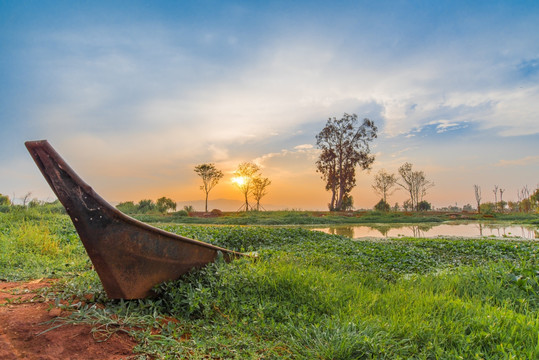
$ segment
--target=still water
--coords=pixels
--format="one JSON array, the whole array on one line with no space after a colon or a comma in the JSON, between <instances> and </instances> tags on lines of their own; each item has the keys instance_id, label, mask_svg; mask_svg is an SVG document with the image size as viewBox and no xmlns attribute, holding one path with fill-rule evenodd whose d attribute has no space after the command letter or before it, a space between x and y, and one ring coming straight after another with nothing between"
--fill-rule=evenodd
<instances>
[{"instance_id":1,"label":"still water","mask_svg":"<svg viewBox=\"0 0 539 360\"><path fill-rule=\"evenodd\" d=\"M414 237L427 238L444 236L455 237L491 237L510 238L533 239L539 239L539 227L526 225L513 225L491 224L477 223L455 224L448 224L428 223L426 224L379 224L357 225L342 225L323 227L317 227L313 229L331 234L343 235L352 238L362 238L366 237L383 238L406 237Z\"/></svg>"}]
</instances>

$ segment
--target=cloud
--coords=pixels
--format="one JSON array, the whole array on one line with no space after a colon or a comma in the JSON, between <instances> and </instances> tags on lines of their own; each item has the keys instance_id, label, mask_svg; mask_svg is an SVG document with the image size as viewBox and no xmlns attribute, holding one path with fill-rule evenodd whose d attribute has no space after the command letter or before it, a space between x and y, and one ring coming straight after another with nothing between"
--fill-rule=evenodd
<instances>
[{"instance_id":1,"label":"cloud","mask_svg":"<svg viewBox=\"0 0 539 360\"><path fill-rule=\"evenodd\" d=\"M294 149L300 151L298 152L306 151L314 148L312 144L301 144L303 145L298 145L294 147Z\"/></svg>"},{"instance_id":2,"label":"cloud","mask_svg":"<svg viewBox=\"0 0 539 360\"><path fill-rule=\"evenodd\" d=\"M518 159L510 160L506 160L502 159L497 163L494 165L500 167L521 166L528 166L536 164L539 164L539 156L526 156L526 157Z\"/></svg>"},{"instance_id":3,"label":"cloud","mask_svg":"<svg viewBox=\"0 0 539 360\"><path fill-rule=\"evenodd\" d=\"M267 153L254 159L253 162L263 168L269 168L274 172L278 172L282 175L286 173L301 172L305 171L305 167L310 168L314 163L319 153L319 150L314 148L311 144L303 144L293 147L293 150L287 149L283 149L278 152ZM308 167L304 165L309 164Z\"/></svg>"},{"instance_id":4,"label":"cloud","mask_svg":"<svg viewBox=\"0 0 539 360\"><path fill-rule=\"evenodd\" d=\"M398 62L383 52L370 52L375 42L367 36L354 48L342 51L351 44L335 42L338 33L308 35L304 32L282 38L268 37L241 59L234 56L233 48L245 39L230 42L231 36L213 31L191 31L187 28L173 29L146 22L137 28L122 26L43 34L35 56L46 60L36 71L52 83L50 100L36 109L35 119L44 134L53 133L60 127L67 137L91 133L97 138L117 139L119 145L127 146L121 137L127 136L138 141L153 141L147 147L162 152L175 142L190 150L190 157L208 153L216 161L225 160L239 144L256 144L275 135L296 133L309 124L320 123L330 116L338 116L344 112L358 112L359 117L368 116L384 123L383 134L392 137L404 134L411 137L426 126L435 124L438 133L459 129L462 125L475 123L486 129L499 129L500 135L512 136L539 132L535 114L539 113L539 87L529 82L522 87L506 79L516 66L507 62L501 68L487 57L468 57L469 47L458 44L448 47L432 44L412 52L402 52ZM534 59L519 64L520 69L534 70ZM223 50L222 57L208 57L206 51ZM370 55L356 57L357 53Z\"/></svg>"}]
</instances>

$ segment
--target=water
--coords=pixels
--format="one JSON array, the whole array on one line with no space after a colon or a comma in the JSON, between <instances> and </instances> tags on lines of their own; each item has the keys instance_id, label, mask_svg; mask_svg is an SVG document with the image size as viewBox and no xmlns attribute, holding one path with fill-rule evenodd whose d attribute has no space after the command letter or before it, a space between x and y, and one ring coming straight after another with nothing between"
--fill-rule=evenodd
<instances>
[{"instance_id":1,"label":"water","mask_svg":"<svg viewBox=\"0 0 539 360\"><path fill-rule=\"evenodd\" d=\"M539 230L538 226L518 225L486 224L482 223L449 224L426 223L424 224L380 224L358 225L340 225L324 227L319 227L312 229L327 233L341 235L356 239L368 237L381 238L406 237L431 238L444 236L453 237L489 237L508 238L539 239Z\"/></svg>"}]
</instances>

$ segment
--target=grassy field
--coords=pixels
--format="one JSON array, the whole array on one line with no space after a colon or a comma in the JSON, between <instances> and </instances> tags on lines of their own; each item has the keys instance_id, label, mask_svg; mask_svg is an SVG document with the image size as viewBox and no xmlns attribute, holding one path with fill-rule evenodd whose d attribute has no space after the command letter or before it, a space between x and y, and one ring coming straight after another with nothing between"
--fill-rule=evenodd
<instances>
[{"instance_id":1,"label":"grassy field","mask_svg":"<svg viewBox=\"0 0 539 360\"><path fill-rule=\"evenodd\" d=\"M159 214L141 214L132 216L144 222L164 223L199 224L253 225L299 225L350 224L381 223L387 224L398 223L438 223L446 221L480 221L515 222L521 224L539 225L539 214L527 213L514 213L506 214L498 213L488 214L433 212L382 212L372 211L338 212L288 211L240 212L222 213L218 216L207 216L203 213L196 213L188 217L184 211L165 215Z\"/></svg>"},{"instance_id":2,"label":"grassy field","mask_svg":"<svg viewBox=\"0 0 539 360\"><path fill-rule=\"evenodd\" d=\"M61 320L65 323L85 322L95 325L96 331L105 337L115 331L126 331L139 341L137 349L142 358L306 359L539 359L539 281L538 244L530 241L493 240L403 239L384 241L353 241L346 238L295 228L227 226L163 225L166 230L240 251L257 252L258 257L241 259L229 264L220 261L173 282L157 285L155 298L135 301L108 301L69 219L64 215L41 215L25 212L0 214L0 280L21 280L45 277L58 277L62 281L42 295L56 300L74 312Z\"/></svg>"}]
</instances>

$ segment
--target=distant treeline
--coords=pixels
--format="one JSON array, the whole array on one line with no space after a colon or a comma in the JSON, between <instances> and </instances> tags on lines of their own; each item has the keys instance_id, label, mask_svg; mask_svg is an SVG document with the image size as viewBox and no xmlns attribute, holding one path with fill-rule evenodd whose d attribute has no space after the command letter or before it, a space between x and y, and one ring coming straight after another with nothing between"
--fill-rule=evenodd
<instances>
[{"instance_id":1,"label":"distant treeline","mask_svg":"<svg viewBox=\"0 0 539 360\"><path fill-rule=\"evenodd\" d=\"M128 201L119 203L116 208L124 213L129 214L163 214L172 213L179 216L187 216L190 211L193 211L192 207L185 207L184 210L176 211L177 206L175 202L171 199L166 197L162 197L154 201L149 199L145 199L141 200L137 203L133 201Z\"/></svg>"},{"instance_id":2,"label":"distant treeline","mask_svg":"<svg viewBox=\"0 0 539 360\"><path fill-rule=\"evenodd\" d=\"M62 204L57 200L50 202L42 201L35 198L28 201L30 193L27 194L23 199L22 204L14 204L8 196L0 193L0 213L6 213L11 211L15 211L23 209L35 209L41 212L50 213L65 214L66 212Z\"/></svg>"}]
</instances>

